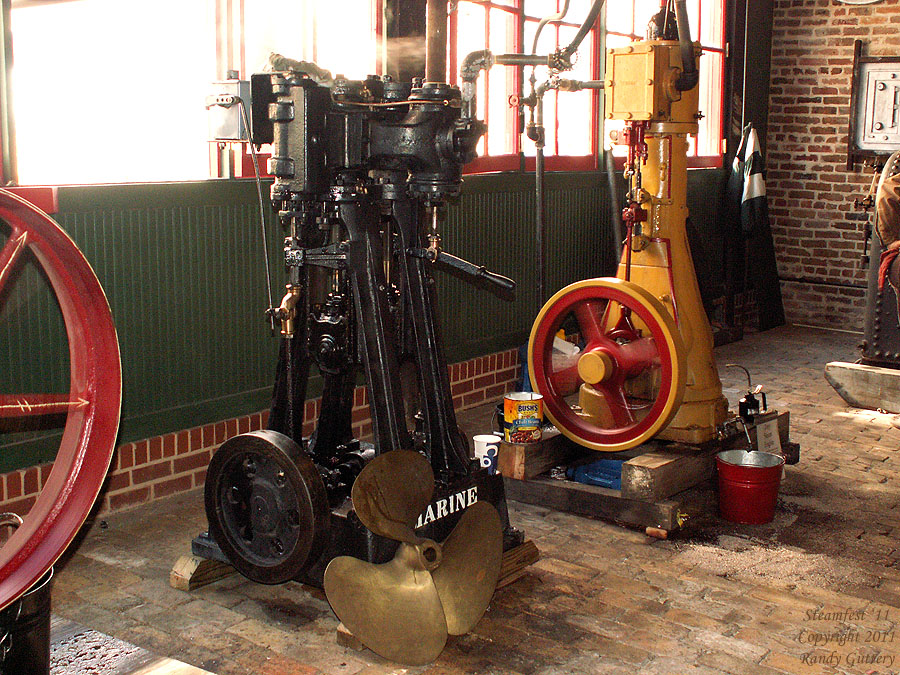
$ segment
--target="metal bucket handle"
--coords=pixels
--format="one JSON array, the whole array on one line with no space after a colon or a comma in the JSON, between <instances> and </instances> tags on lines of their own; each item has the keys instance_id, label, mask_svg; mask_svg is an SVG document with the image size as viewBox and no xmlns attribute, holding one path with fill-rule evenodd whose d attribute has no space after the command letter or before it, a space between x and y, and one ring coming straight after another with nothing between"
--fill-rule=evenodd
<instances>
[{"instance_id":1,"label":"metal bucket handle","mask_svg":"<svg viewBox=\"0 0 900 675\"><path fill-rule=\"evenodd\" d=\"M7 526L17 528L23 524L23 520L22 517L15 513L11 512L7 512L3 513L0 513L0 527Z\"/></svg>"},{"instance_id":2,"label":"metal bucket handle","mask_svg":"<svg viewBox=\"0 0 900 675\"><path fill-rule=\"evenodd\" d=\"M0 513L0 527L11 527L15 530L22 525L24 521L21 516L13 512ZM0 637L0 665L5 662L8 653L12 647L12 632L7 628ZM17 601L16 614L13 623L19 620L23 605L21 598Z\"/></svg>"}]
</instances>

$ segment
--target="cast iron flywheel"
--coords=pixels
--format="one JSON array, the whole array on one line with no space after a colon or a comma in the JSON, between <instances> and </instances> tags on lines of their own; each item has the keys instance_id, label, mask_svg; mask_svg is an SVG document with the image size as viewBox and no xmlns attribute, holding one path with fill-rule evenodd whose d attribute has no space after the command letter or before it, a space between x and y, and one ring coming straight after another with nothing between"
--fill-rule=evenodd
<instances>
[{"instance_id":1,"label":"cast iron flywheel","mask_svg":"<svg viewBox=\"0 0 900 675\"><path fill-rule=\"evenodd\" d=\"M205 504L210 534L234 567L245 576L258 583L279 584L295 578L321 557L329 540L330 512L325 486L314 463L292 438L272 430L260 430L238 435L227 440L211 458L205 484Z\"/></svg>"},{"instance_id":2,"label":"cast iron flywheel","mask_svg":"<svg viewBox=\"0 0 900 675\"><path fill-rule=\"evenodd\" d=\"M45 213L9 191L0 190L0 281L0 303L4 302L27 260L35 263L48 281L60 309L67 336L69 357L69 391L61 392L0 393L0 423L19 418L66 416L61 441L50 473L33 507L0 551L0 610L13 602L45 574L68 546L86 519L103 484L115 446L120 413L122 382L118 341L106 296L86 259L65 232Z\"/></svg>"},{"instance_id":3,"label":"cast iron flywheel","mask_svg":"<svg viewBox=\"0 0 900 675\"><path fill-rule=\"evenodd\" d=\"M552 296L540 311L533 325L528 348L529 368L532 387L543 396L545 413L563 434L579 444L600 451L615 452L634 447L651 438L669 423L681 403L686 382L686 354L674 320L663 304L644 288L619 278L598 278L573 283ZM577 338L577 344L565 340L561 334Z\"/></svg>"}]
</instances>

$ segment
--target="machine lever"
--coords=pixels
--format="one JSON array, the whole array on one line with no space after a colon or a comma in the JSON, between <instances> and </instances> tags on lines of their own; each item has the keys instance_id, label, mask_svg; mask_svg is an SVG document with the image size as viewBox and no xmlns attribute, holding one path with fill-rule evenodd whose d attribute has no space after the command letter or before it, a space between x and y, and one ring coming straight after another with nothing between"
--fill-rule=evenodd
<instances>
[{"instance_id":1,"label":"machine lever","mask_svg":"<svg viewBox=\"0 0 900 675\"><path fill-rule=\"evenodd\" d=\"M468 283L481 286L498 297L509 302L514 301L515 297L516 282L509 278L489 271L483 266L477 265L439 250L436 256L433 250L427 249L409 249L409 255L430 260L438 267L444 271Z\"/></svg>"}]
</instances>

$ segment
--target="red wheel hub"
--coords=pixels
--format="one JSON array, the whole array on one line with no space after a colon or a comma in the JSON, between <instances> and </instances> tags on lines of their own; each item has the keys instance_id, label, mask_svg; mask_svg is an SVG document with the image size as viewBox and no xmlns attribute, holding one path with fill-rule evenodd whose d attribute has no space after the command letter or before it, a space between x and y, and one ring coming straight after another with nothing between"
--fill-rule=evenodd
<instances>
[{"instance_id":1,"label":"red wheel hub","mask_svg":"<svg viewBox=\"0 0 900 675\"><path fill-rule=\"evenodd\" d=\"M121 403L122 378L117 337L106 297L89 264L72 241L50 217L29 203L7 191L0 189L0 216L10 234L0 252L0 299L15 281L17 271L28 251L39 264L57 299L67 333L70 365L69 391L65 393L38 392L0 395L0 419L66 414L60 446L50 474L31 511L0 551L0 610L25 592L49 570L75 536L86 519L103 484L115 446Z\"/></svg>"}]
</instances>

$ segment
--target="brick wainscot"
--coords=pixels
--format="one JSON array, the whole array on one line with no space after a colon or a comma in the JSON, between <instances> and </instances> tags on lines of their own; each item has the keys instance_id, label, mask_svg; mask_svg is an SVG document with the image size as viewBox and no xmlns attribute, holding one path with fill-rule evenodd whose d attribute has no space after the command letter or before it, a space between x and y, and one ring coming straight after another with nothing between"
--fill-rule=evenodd
<instances>
[{"instance_id":1,"label":"brick wainscot","mask_svg":"<svg viewBox=\"0 0 900 675\"><path fill-rule=\"evenodd\" d=\"M238 434L265 428L268 410L121 445L116 448L104 487L99 498L99 514L109 513L203 486L209 461L214 451L227 439ZM452 395L456 410L464 410L502 397L505 393L513 390L518 374L518 351L513 349L454 364L449 367ZM31 507L49 475L52 463L6 473L0 477L0 510L26 514ZM355 389L352 415L354 433L360 438L369 437L372 431L367 391L363 386ZM312 420L317 419L322 399L313 399L306 402L304 434L312 432Z\"/></svg>"}]
</instances>

